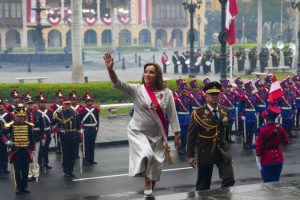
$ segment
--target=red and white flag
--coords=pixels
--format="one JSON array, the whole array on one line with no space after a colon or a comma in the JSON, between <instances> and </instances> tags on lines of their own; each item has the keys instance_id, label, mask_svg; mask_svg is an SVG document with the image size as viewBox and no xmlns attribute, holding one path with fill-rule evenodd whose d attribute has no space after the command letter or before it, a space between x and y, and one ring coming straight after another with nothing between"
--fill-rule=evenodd
<instances>
[{"instance_id":1,"label":"red and white flag","mask_svg":"<svg viewBox=\"0 0 300 200\"><path fill-rule=\"evenodd\" d=\"M282 89L278 80L277 79L276 75L273 75L272 79L272 83L270 89L268 99L271 102L275 102L273 101L283 96L284 95Z\"/></svg>"},{"instance_id":2,"label":"red and white flag","mask_svg":"<svg viewBox=\"0 0 300 200\"><path fill-rule=\"evenodd\" d=\"M26 9L26 13L27 11L26 15L27 19L27 23L36 23L36 11L34 10L32 10L32 8L36 8L37 2L37 0L27 0Z\"/></svg>"},{"instance_id":3,"label":"red and white flag","mask_svg":"<svg viewBox=\"0 0 300 200\"><path fill-rule=\"evenodd\" d=\"M139 12L138 19L138 24L147 24L149 21L149 0L138 0L138 8Z\"/></svg>"},{"instance_id":4,"label":"red and white flag","mask_svg":"<svg viewBox=\"0 0 300 200\"><path fill-rule=\"evenodd\" d=\"M226 13L226 23L225 25L228 38L227 39L228 44L231 45L235 43L235 18L238 13L238 8L237 1L235 0L228 0L227 4Z\"/></svg>"}]
</instances>

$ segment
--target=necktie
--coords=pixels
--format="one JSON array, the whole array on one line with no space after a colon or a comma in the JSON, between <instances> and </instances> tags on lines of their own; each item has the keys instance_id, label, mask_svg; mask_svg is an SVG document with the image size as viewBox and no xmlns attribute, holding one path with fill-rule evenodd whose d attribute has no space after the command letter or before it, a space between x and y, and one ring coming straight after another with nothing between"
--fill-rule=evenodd
<instances>
[{"instance_id":1,"label":"necktie","mask_svg":"<svg viewBox=\"0 0 300 200\"><path fill-rule=\"evenodd\" d=\"M219 112L215 109L214 108L213 113L215 120L219 120L218 113L216 112Z\"/></svg>"}]
</instances>

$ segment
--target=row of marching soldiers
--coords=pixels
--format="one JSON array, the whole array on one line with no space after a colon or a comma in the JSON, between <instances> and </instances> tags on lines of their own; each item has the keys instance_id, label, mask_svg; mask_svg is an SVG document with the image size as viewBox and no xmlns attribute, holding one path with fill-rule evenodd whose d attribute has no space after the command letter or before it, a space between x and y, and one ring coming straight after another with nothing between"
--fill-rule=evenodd
<instances>
[{"instance_id":1,"label":"row of marching soldiers","mask_svg":"<svg viewBox=\"0 0 300 200\"><path fill-rule=\"evenodd\" d=\"M233 128L236 130L236 134L235 141L242 137L243 141L243 149L249 149L254 148L255 141L259 128L265 124L265 120L262 114L266 111L270 103L268 100L269 91L272 83L273 75L268 75L262 80L257 79L254 84L250 81L244 83L240 76L233 80L237 87L233 88L229 80L224 81L222 84L222 92L220 98L220 104L229 110L229 128L226 138L230 143L234 143L232 138ZM181 137L182 145L179 151L179 154L186 154L186 148L187 132L190 120L191 112L196 109L206 104L206 100L204 92L198 88L197 79L192 79L189 84L190 86L190 90L188 90L187 83L181 78L176 81L177 86L177 90L173 91L175 103L181 130ZM280 84L284 94L283 96L277 99L275 103L281 108L282 112L280 116L277 119L279 123L283 124L289 136L289 144L293 143L291 139L297 137L294 131L299 129L300 103L300 76L296 73L292 78L288 77L283 80ZM211 81L206 77L203 81L204 86ZM256 87L256 91L254 92L254 86Z\"/></svg>"},{"instance_id":2,"label":"row of marching soldiers","mask_svg":"<svg viewBox=\"0 0 300 200\"><path fill-rule=\"evenodd\" d=\"M100 108L93 105L95 100L87 93L81 98L85 101L84 105L79 103L80 98L75 91L71 92L67 98L60 89L56 93L56 102L47 107L48 100L42 91L34 100L31 96L28 90L24 96L19 95L15 89L11 94L12 102L9 104L0 98L0 172L2 175L11 173L8 170L8 163L11 163L13 167L13 175L15 180L16 194L22 194L31 193L27 189L28 181L33 180L38 181L41 172L47 173L47 170L51 169L48 156L50 143L53 136L57 150L62 152L62 166L65 177L74 177L73 170L76 157L80 154L80 168L82 171L82 164L89 165L97 164L94 159L94 154L95 142L99 125L99 118Z\"/></svg>"}]
</instances>

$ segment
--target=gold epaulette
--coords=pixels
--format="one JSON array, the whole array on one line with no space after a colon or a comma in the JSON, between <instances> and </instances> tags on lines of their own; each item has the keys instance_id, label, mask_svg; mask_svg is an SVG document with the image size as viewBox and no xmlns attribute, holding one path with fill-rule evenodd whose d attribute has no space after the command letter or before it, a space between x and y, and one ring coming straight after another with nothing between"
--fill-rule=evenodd
<instances>
[{"instance_id":1,"label":"gold epaulette","mask_svg":"<svg viewBox=\"0 0 300 200\"><path fill-rule=\"evenodd\" d=\"M26 124L31 126L34 127L34 124L30 122L25 121Z\"/></svg>"},{"instance_id":2,"label":"gold epaulette","mask_svg":"<svg viewBox=\"0 0 300 200\"><path fill-rule=\"evenodd\" d=\"M5 129L7 129L11 128L14 123L14 121L10 121L12 122L6 123L4 125Z\"/></svg>"},{"instance_id":3,"label":"gold epaulette","mask_svg":"<svg viewBox=\"0 0 300 200\"><path fill-rule=\"evenodd\" d=\"M218 123L217 125L211 125L206 122L200 118L196 112L197 111L193 111L192 114L192 118L194 118L195 122L199 125L206 129L208 131L210 130L218 127Z\"/></svg>"}]
</instances>

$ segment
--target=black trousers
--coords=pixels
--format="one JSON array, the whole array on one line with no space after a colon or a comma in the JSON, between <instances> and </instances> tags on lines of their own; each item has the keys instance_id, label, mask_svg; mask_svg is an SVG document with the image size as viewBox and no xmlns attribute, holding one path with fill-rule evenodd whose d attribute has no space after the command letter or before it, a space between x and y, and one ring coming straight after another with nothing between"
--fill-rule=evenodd
<instances>
[{"instance_id":1,"label":"black trousers","mask_svg":"<svg viewBox=\"0 0 300 200\"><path fill-rule=\"evenodd\" d=\"M221 188L222 187L228 187L233 186L235 182L234 177L233 171L232 162L224 162L219 152L218 152L215 158L214 157L215 162L206 164L203 164L199 163L198 166L198 176L196 184L196 189L197 191L204 190L209 190L211 185L211 180L213 171L213 167L215 163L218 168L219 172L219 176L222 180Z\"/></svg>"},{"instance_id":2,"label":"black trousers","mask_svg":"<svg viewBox=\"0 0 300 200\"><path fill-rule=\"evenodd\" d=\"M176 63L174 66L174 73L177 74L178 72L178 65Z\"/></svg>"},{"instance_id":3,"label":"black trousers","mask_svg":"<svg viewBox=\"0 0 300 200\"><path fill-rule=\"evenodd\" d=\"M75 133L62 133L60 134L62 143L63 163L62 161L63 172L66 174L73 173L74 166L75 162L76 154L75 149L77 144L78 139L77 138L77 134Z\"/></svg>"},{"instance_id":4,"label":"black trousers","mask_svg":"<svg viewBox=\"0 0 300 200\"><path fill-rule=\"evenodd\" d=\"M29 157L27 148L18 148L18 149L15 154L13 160L14 171L14 175L16 183L16 189L22 190L27 188L28 184L28 176L30 159Z\"/></svg>"},{"instance_id":5,"label":"black trousers","mask_svg":"<svg viewBox=\"0 0 300 200\"><path fill-rule=\"evenodd\" d=\"M0 143L0 174L7 170L8 165L8 161L7 156L8 156L7 147L1 140Z\"/></svg>"},{"instance_id":6,"label":"black trousers","mask_svg":"<svg viewBox=\"0 0 300 200\"><path fill-rule=\"evenodd\" d=\"M87 127L84 129L85 149L85 161L89 162L93 162L94 161L95 143L96 138L97 134L96 127Z\"/></svg>"},{"instance_id":7,"label":"black trousers","mask_svg":"<svg viewBox=\"0 0 300 200\"><path fill-rule=\"evenodd\" d=\"M163 64L163 73L167 73L167 64Z\"/></svg>"},{"instance_id":8,"label":"black trousers","mask_svg":"<svg viewBox=\"0 0 300 200\"><path fill-rule=\"evenodd\" d=\"M48 165L49 161L49 147L51 140L51 133L52 132L48 131L46 133L46 140L44 146L41 144L40 149L38 160L39 166L43 166Z\"/></svg>"},{"instance_id":9,"label":"black trousers","mask_svg":"<svg viewBox=\"0 0 300 200\"><path fill-rule=\"evenodd\" d=\"M240 72L244 70L244 66L245 60L239 60L237 61L238 65L238 72Z\"/></svg>"}]
</instances>

